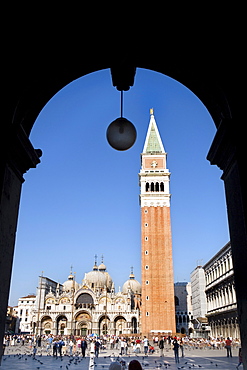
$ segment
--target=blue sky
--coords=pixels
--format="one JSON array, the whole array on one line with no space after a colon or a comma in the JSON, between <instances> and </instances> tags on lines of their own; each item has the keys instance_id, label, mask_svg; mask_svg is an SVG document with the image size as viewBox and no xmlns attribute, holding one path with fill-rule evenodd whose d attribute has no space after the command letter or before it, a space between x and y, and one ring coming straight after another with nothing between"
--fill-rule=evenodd
<instances>
[{"instance_id":1,"label":"blue sky","mask_svg":"<svg viewBox=\"0 0 247 370\"><path fill-rule=\"evenodd\" d=\"M137 280L141 281L140 266L140 218L138 174L140 169L140 155L142 151L149 122L149 109L154 107L154 114L164 146L168 154L168 167L171 172L170 184L174 271L174 281L189 281L191 272L197 265L206 263L229 239L224 190L220 169L215 166L211 166L206 157L216 130L210 115L199 99L181 83L159 73L143 69L137 69L134 87L124 94L124 116L134 124L137 130L136 144L126 152L118 152L111 148L106 141L106 130L109 124L120 115L120 94L111 84L110 69L93 73L76 80L57 93L44 108L37 119L31 134L31 141L35 148L42 149L43 155L37 168L29 170L25 177L21 199L9 305L16 305L19 297L36 292L38 277L43 270L45 276L62 283L66 280L72 264L77 282L81 283L85 273L91 270L94 263L94 255L98 254L98 264L104 254L104 262L117 290L128 278L132 265Z\"/></svg>"}]
</instances>

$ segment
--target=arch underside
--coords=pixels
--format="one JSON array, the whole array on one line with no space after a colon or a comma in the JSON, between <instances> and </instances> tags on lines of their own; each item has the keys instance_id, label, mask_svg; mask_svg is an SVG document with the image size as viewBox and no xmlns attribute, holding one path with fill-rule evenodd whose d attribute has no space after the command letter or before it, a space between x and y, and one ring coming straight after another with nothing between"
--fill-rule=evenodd
<instances>
[{"instance_id":1,"label":"arch underside","mask_svg":"<svg viewBox=\"0 0 247 370\"><path fill-rule=\"evenodd\" d=\"M112 62L108 61L103 67L99 64L92 67L90 71L82 64L78 65L73 62L73 66L68 63L65 74L60 62L58 67L55 71L51 69L49 73L43 74L43 70L39 70L21 93L12 111L11 121L14 126L22 125L27 135L29 135L37 117L41 111L48 102L57 92L76 79L84 76L91 72L95 72L107 68L111 68ZM195 68L191 71L191 67L185 68L183 61L170 65L166 60L166 63L157 65L146 60L141 66L137 61L135 67L152 70L168 76L176 80L181 83L193 92L201 101L205 105L212 117L217 127L224 118L231 118L231 113L226 96L223 92L222 88L217 85L213 80L213 76L209 76L203 71L198 72ZM122 74L121 73L122 69L115 68L116 78L121 83ZM109 74L109 84L112 84L110 73ZM131 63L135 63L134 59ZM196 78L192 77L196 74ZM181 67L183 71L181 74Z\"/></svg>"}]
</instances>

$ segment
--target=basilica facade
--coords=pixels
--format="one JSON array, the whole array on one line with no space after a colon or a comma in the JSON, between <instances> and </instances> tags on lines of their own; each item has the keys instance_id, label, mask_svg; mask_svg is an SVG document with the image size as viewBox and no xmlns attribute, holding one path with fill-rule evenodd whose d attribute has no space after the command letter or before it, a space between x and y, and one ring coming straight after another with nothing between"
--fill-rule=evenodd
<instances>
[{"instance_id":1,"label":"basilica facade","mask_svg":"<svg viewBox=\"0 0 247 370\"><path fill-rule=\"evenodd\" d=\"M37 290L36 301L35 307L32 311L32 332L38 335L48 334L59 335L88 335L92 334L103 335L139 334L140 330L140 317L141 285L135 278L132 270L130 274L129 278L123 285L121 291L115 292L114 284L103 262L97 267L96 260L92 270L86 273L80 285L75 281L75 277L71 272L66 281L62 285L44 276L39 276L39 286Z\"/></svg>"}]
</instances>

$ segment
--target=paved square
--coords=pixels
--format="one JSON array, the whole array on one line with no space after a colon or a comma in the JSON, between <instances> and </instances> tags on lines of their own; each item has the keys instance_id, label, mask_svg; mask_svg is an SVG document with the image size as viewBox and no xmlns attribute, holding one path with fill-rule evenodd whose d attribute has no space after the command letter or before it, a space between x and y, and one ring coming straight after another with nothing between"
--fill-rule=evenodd
<instances>
[{"instance_id":1,"label":"paved square","mask_svg":"<svg viewBox=\"0 0 247 370\"><path fill-rule=\"evenodd\" d=\"M93 366L90 366L90 356L82 358L80 353L76 356L71 357L65 356L56 358L52 356L47 356L46 351L39 348L35 359L32 358L32 352L29 348L17 345L19 346L7 347L2 361L1 370L12 370L16 369L21 370L76 370L107 370L113 360L123 361L125 364L124 368L128 369L128 365L131 360L136 359L141 363L143 369L150 370L163 370L167 369L174 370L181 369L185 370L194 369L210 370L214 369L225 370L229 370L236 369L238 362L238 349L233 349L233 358L227 358L225 349L218 350L208 349L185 349L185 357L180 359L179 364L175 364L173 352L170 348L165 350L165 356L161 358L156 353L145 357L142 353L137 355L131 352L126 355L120 356L118 350L102 350L99 355L99 358L95 358L93 362ZM239 369L243 369L242 364Z\"/></svg>"}]
</instances>

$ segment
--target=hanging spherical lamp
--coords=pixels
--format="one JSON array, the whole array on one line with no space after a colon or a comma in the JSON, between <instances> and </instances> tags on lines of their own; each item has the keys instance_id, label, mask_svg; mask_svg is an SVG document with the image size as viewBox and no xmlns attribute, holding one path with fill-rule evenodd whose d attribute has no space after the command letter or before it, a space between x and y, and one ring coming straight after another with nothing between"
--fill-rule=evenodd
<instances>
[{"instance_id":1,"label":"hanging spherical lamp","mask_svg":"<svg viewBox=\"0 0 247 370\"><path fill-rule=\"evenodd\" d=\"M126 118L122 117L123 103L123 91L121 91L121 117L120 117L115 120L108 126L107 130L106 135L108 142L113 148L117 150L122 151L126 150L132 147L135 142L137 134L135 126L128 120Z\"/></svg>"}]
</instances>

